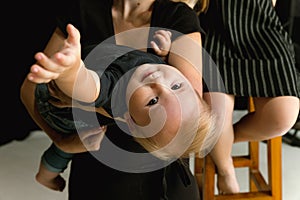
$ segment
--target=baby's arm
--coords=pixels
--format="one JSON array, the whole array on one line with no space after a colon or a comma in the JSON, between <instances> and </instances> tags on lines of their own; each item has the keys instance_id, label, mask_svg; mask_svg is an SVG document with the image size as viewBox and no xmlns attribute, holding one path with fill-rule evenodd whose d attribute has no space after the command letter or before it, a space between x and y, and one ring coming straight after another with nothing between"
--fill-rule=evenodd
<instances>
[{"instance_id":1,"label":"baby's arm","mask_svg":"<svg viewBox=\"0 0 300 200\"><path fill-rule=\"evenodd\" d=\"M62 151L73 153L84 152L88 150L98 150L105 131L105 127L97 128L88 130L83 133L77 134L72 134L67 137L63 136L50 127L42 117L38 111L36 104L35 95L36 85L39 83L46 83L50 82L57 73L46 69L38 62L38 63L31 66L31 72L27 76L22 85L20 89L20 98L25 107L32 118L35 122L50 138ZM64 42L70 38L66 39L62 32L57 28L51 37L43 53L38 53L46 57L51 55L55 55L55 52L60 52L62 48L66 43ZM69 24L68 29L73 28ZM79 58L79 64L81 61L79 56Z\"/></svg>"},{"instance_id":2,"label":"baby's arm","mask_svg":"<svg viewBox=\"0 0 300 200\"><path fill-rule=\"evenodd\" d=\"M68 37L61 41L60 47L52 56L48 56L44 53L40 52L35 55L37 62L36 64L32 65L28 78L31 81L35 83L47 83L54 79L57 86L67 95L77 100L87 102L92 102L98 97L100 89L100 81L98 76L95 72L90 70L86 68L81 58L81 54L80 35L79 31L72 25L67 26Z\"/></svg>"},{"instance_id":3,"label":"baby's arm","mask_svg":"<svg viewBox=\"0 0 300 200\"><path fill-rule=\"evenodd\" d=\"M150 44L153 49L157 55L163 57L167 57L169 53L171 46L171 37L172 35L170 31L163 30L160 30L156 31L153 37L155 41L151 41ZM156 41L158 42L155 42Z\"/></svg>"}]
</instances>

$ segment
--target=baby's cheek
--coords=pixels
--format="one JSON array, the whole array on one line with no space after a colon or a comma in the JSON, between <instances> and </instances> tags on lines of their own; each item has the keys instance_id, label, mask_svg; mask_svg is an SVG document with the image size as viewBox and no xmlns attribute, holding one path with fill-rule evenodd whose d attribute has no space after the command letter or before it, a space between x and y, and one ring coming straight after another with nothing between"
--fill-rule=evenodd
<instances>
[{"instance_id":1,"label":"baby's cheek","mask_svg":"<svg viewBox=\"0 0 300 200\"><path fill-rule=\"evenodd\" d=\"M158 104L150 108L149 113L150 121L151 122L144 126L142 126L135 124L135 128L137 133L139 137L147 138L152 137L159 133L159 132L163 130L164 127L167 120L167 115L166 111L164 107Z\"/></svg>"}]
</instances>

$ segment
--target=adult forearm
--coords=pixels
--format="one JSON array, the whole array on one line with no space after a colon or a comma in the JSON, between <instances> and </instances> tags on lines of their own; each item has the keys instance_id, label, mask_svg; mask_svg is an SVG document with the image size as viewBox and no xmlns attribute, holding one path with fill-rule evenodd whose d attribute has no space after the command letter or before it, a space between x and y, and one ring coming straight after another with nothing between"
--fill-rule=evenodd
<instances>
[{"instance_id":1,"label":"adult forearm","mask_svg":"<svg viewBox=\"0 0 300 200\"><path fill-rule=\"evenodd\" d=\"M21 87L20 93L20 97L22 102L27 110L31 117L34 121L50 138L54 143L59 144L61 140L61 136L50 127L47 124L42 118L40 114L38 113L36 108L35 105L35 98L34 96L35 92L36 84L35 84L31 82L27 80L29 79L25 79Z\"/></svg>"},{"instance_id":2,"label":"adult forearm","mask_svg":"<svg viewBox=\"0 0 300 200\"><path fill-rule=\"evenodd\" d=\"M200 96L202 96L202 49L201 38L200 33L190 33L192 34L185 35L180 37L173 42L172 45L168 60L169 64L177 68L180 72L184 74L186 78L190 81L194 88L196 89Z\"/></svg>"}]
</instances>

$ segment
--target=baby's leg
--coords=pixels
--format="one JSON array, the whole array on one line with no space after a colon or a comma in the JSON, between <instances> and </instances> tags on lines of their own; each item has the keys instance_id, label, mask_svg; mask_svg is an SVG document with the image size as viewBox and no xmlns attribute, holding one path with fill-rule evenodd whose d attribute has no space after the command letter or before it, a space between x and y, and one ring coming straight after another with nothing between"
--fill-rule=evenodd
<instances>
[{"instance_id":1,"label":"baby's leg","mask_svg":"<svg viewBox=\"0 0 300 200\"><path fill-rule=\"evenodd\" d=\"M218 122L217 127L219 130L221 135L217 143L214 148L210 154L217 168L217 186L220 193L235 193L239 192L239 185L236 178L235 170L233 164L231 153L234 139L233 126L232 116L234 107L234 96L230 95L227 95L223 93L209 93L214 98L221 99L224 103L220 102L219 105L223 105L217 109Z\"/></svg>"},{"instance_id":2,"label":"baby's leg","mask_svg":"<svg viewBox=\"0 0 300 200\"><path fill-rule=\"evenodd\" d=\"M242 118L239 122L234 125L234 131L235 135L234 138L234 142L250 141L259 140L264 140L283 135L293 126L297 119L299 111L299 99L295 97L287 96L281 96L283 97L265 98L254 98L255 108L255 112L247 115Z\"/></svg>"},{"instance_id":3,"label":"baby's leg","mask_svg":"<svg viewBox=\"0 0 300 200\"><path fill-rule=\"evenodd\" d=\"M60 176L60 173L56 172L52 172L47 169L42 163L40 163L39 170L37 174L36 175L36 180L41 184L53 190L59 191L63 191L65 187L66 183L64 179Z\"/></svg>"}]
</instances>

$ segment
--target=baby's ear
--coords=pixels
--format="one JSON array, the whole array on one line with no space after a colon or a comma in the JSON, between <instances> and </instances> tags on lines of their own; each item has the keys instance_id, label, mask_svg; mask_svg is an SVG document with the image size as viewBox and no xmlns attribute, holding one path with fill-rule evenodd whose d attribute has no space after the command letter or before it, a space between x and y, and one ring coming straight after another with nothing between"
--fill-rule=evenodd
<instances>
[{"instance_id":1,"label":"baby's ear","mask_svg":"<svg viewBox=\"0 0 300 200\"><path fill-rule=\"evenodd\" d=\"M135 130L135 126L133 121L128 111L124 113L124 118L128 126L130 132L133 133Z\"/></svg>"}]
</instances>

